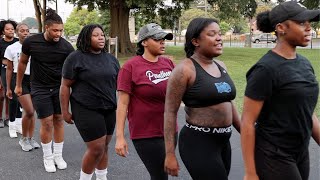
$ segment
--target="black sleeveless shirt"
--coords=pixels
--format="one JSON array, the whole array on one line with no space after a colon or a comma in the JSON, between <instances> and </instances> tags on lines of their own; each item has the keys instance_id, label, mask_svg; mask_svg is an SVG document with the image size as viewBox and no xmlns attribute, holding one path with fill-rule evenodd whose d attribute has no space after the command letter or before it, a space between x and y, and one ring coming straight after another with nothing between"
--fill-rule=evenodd
<instances>
[{"instance_id":1,"label":"black sleeveless shirt","mask_svg":"<svg viewBox=\"0 0 320 180\"><path fill-rule=\"evenodd\" d=\"M187 89L182 99L186 106L194 108L205 107L225 102L229 102L236 97L236 90L233 82L225 69L218 64L218 63L214 61L221 73L221 76L217 78L212 76L205 71L194 59L190 58L194 64L196 72L196 76L195 81L193 85Z\"/></svg>"}]
</instances>

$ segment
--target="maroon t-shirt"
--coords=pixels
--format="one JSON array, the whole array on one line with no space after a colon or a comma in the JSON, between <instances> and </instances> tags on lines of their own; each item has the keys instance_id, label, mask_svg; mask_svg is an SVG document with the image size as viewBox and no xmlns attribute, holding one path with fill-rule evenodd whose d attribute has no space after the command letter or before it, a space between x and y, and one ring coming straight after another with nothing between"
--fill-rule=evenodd
<instances>
[{"instance_id":1,"label":"maroon t-shirt","mask_svg":"<svg viewBox=\"0 0 320 180\"><path fill-rule=\"evenodd\" d=\"M126 92L130 94L130 101L128 109L128 115L130 138L133 139L149 138L154 137L163 137L164 117L164 111L166 88L168 79L174 67L173 62L169 59L160 56L157 62L152 62L148 61L141 56L135 56L124 64L120 70L118 78L117 90Z\"/></svg>"}]
</instances>

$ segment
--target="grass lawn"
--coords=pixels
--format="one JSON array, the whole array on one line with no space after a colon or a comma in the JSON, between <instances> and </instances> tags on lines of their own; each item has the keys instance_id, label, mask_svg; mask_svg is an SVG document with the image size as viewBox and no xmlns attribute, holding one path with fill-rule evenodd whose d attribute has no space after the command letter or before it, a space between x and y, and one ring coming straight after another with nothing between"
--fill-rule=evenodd
<instances>
[{"instance_id":1,"label":"grass lawn","mask_svg":"<svg viewBox=\"0 0 320 180\"><path fill-rule=\"evenodd\" d=\"M232 78L234 82L237 89L237 96L235 100L239 112L242 112L242 107L244 91L246 85L246 81L245 77L246 73L250 67L262 57L269 49L265 48L224 48L224 53L216 59L222 60L226 65L228 69L228 72ZM298 53L299 53L308 58L313 66L318 80L320 82L320 49L298 49ZM185 59L185 54L182 46L168 46L166 49L166 54L173 57L174 63L178 64L180 60ZM320 117L320 96L316 110L319 119ZM118 59L122 65L129 57L123 57Z\"/></svg>"}]
</instances>

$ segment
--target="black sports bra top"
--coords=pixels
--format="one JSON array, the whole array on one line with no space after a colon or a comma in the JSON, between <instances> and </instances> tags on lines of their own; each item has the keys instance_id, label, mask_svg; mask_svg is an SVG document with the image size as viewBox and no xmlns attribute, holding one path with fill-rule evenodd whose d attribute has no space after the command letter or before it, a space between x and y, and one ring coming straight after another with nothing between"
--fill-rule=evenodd
<instances>
[{"instance_id":1,"label":"black sports bra top","mask_svg":"<svg viewBox=\"0 0 320 180\"><path fill-rule=\"evenodd\" d=\"M205 71L194 59L190 58L195 66L196 73L196 77L193 85L187 89L182 99L186 106L194 108L205 107L225 102L229 102L234 99L235 99L236 95L236 90L233 82L228 74L224 68L220 66L217 62L214 61L221 73L221 76L217 78L212 76Z\"/></svg>"}]
</instances>

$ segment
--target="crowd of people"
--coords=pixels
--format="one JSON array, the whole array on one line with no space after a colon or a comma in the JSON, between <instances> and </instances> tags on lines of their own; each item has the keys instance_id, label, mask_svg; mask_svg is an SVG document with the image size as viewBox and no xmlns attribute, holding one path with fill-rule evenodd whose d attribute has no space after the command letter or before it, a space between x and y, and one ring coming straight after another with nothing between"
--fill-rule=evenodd
<instances>
[{"instance_id":1,"label":"crowd of people","mask_svg":"<svg viewBox=\"0 0 320 180\"><path fill-rule=\"evenodd\" d=\"M259 13L257 17L257 28L264 33L275 32L277 39L277 44L255 63L248 71L246 75L247 82L244 97L242 116L240 116L234 102L236 95L236 86L229 75L227 66L217 58L223 54L223 44L219 21L212 18L195 18L189 23L185 37L185 58L175 65L171 59L165 56L165 40L173 40L173 34L165 32L157 23L146 24L139 30L136 56L129 59L120 67L119 61L112 55L107 52L105 31L100 24L89 24L82 28L76 43L76 49L66 40L62 38L63 24L61 17L52 9L46 9L45 32L30 36L28 25L4 19L0 24L1 35L0 48L2 65L0 87L0 109L5 111L5 117L0 116L0 129L8 125L9 138L18 138L17 131L21 134L19 144L24 152L42 148L44 169L48 172L55 172L59 169L67 169L67 162L63 159L64 135L64 122L75 125L86 146L86 150L82 158L79 180L91 180L94 173L97 180L107 180L108 168L109 144L115 131L116 138L115 153L122 157L126 157L129 151L125 133L125 123L128 119L130 137L137 153L148 172L151 180L168 180L168 176L178 176L180 168L175 150L178 145L180 158L193 180L207 180L212 179L227 180L231 165L231 149L230 138L234 128L240 133L245 172L243 180L308 180L310 165L308 148L311 136L320 147L320 123L315 111L319 95L319 85L313 68L308 59L297 53L296 48L307 46L311 39L311 22L320 21L320 10L309 10L295 1L281 3L268 11ZM185 125L180 129L177 125L177 114L182 102L185 106ZM35 132L36 116L40 123L40 132ZM34 139L35 133L39 133L41 147ZM23 115L20 110L22 106Z\"/></svg>"}]
</instances>

